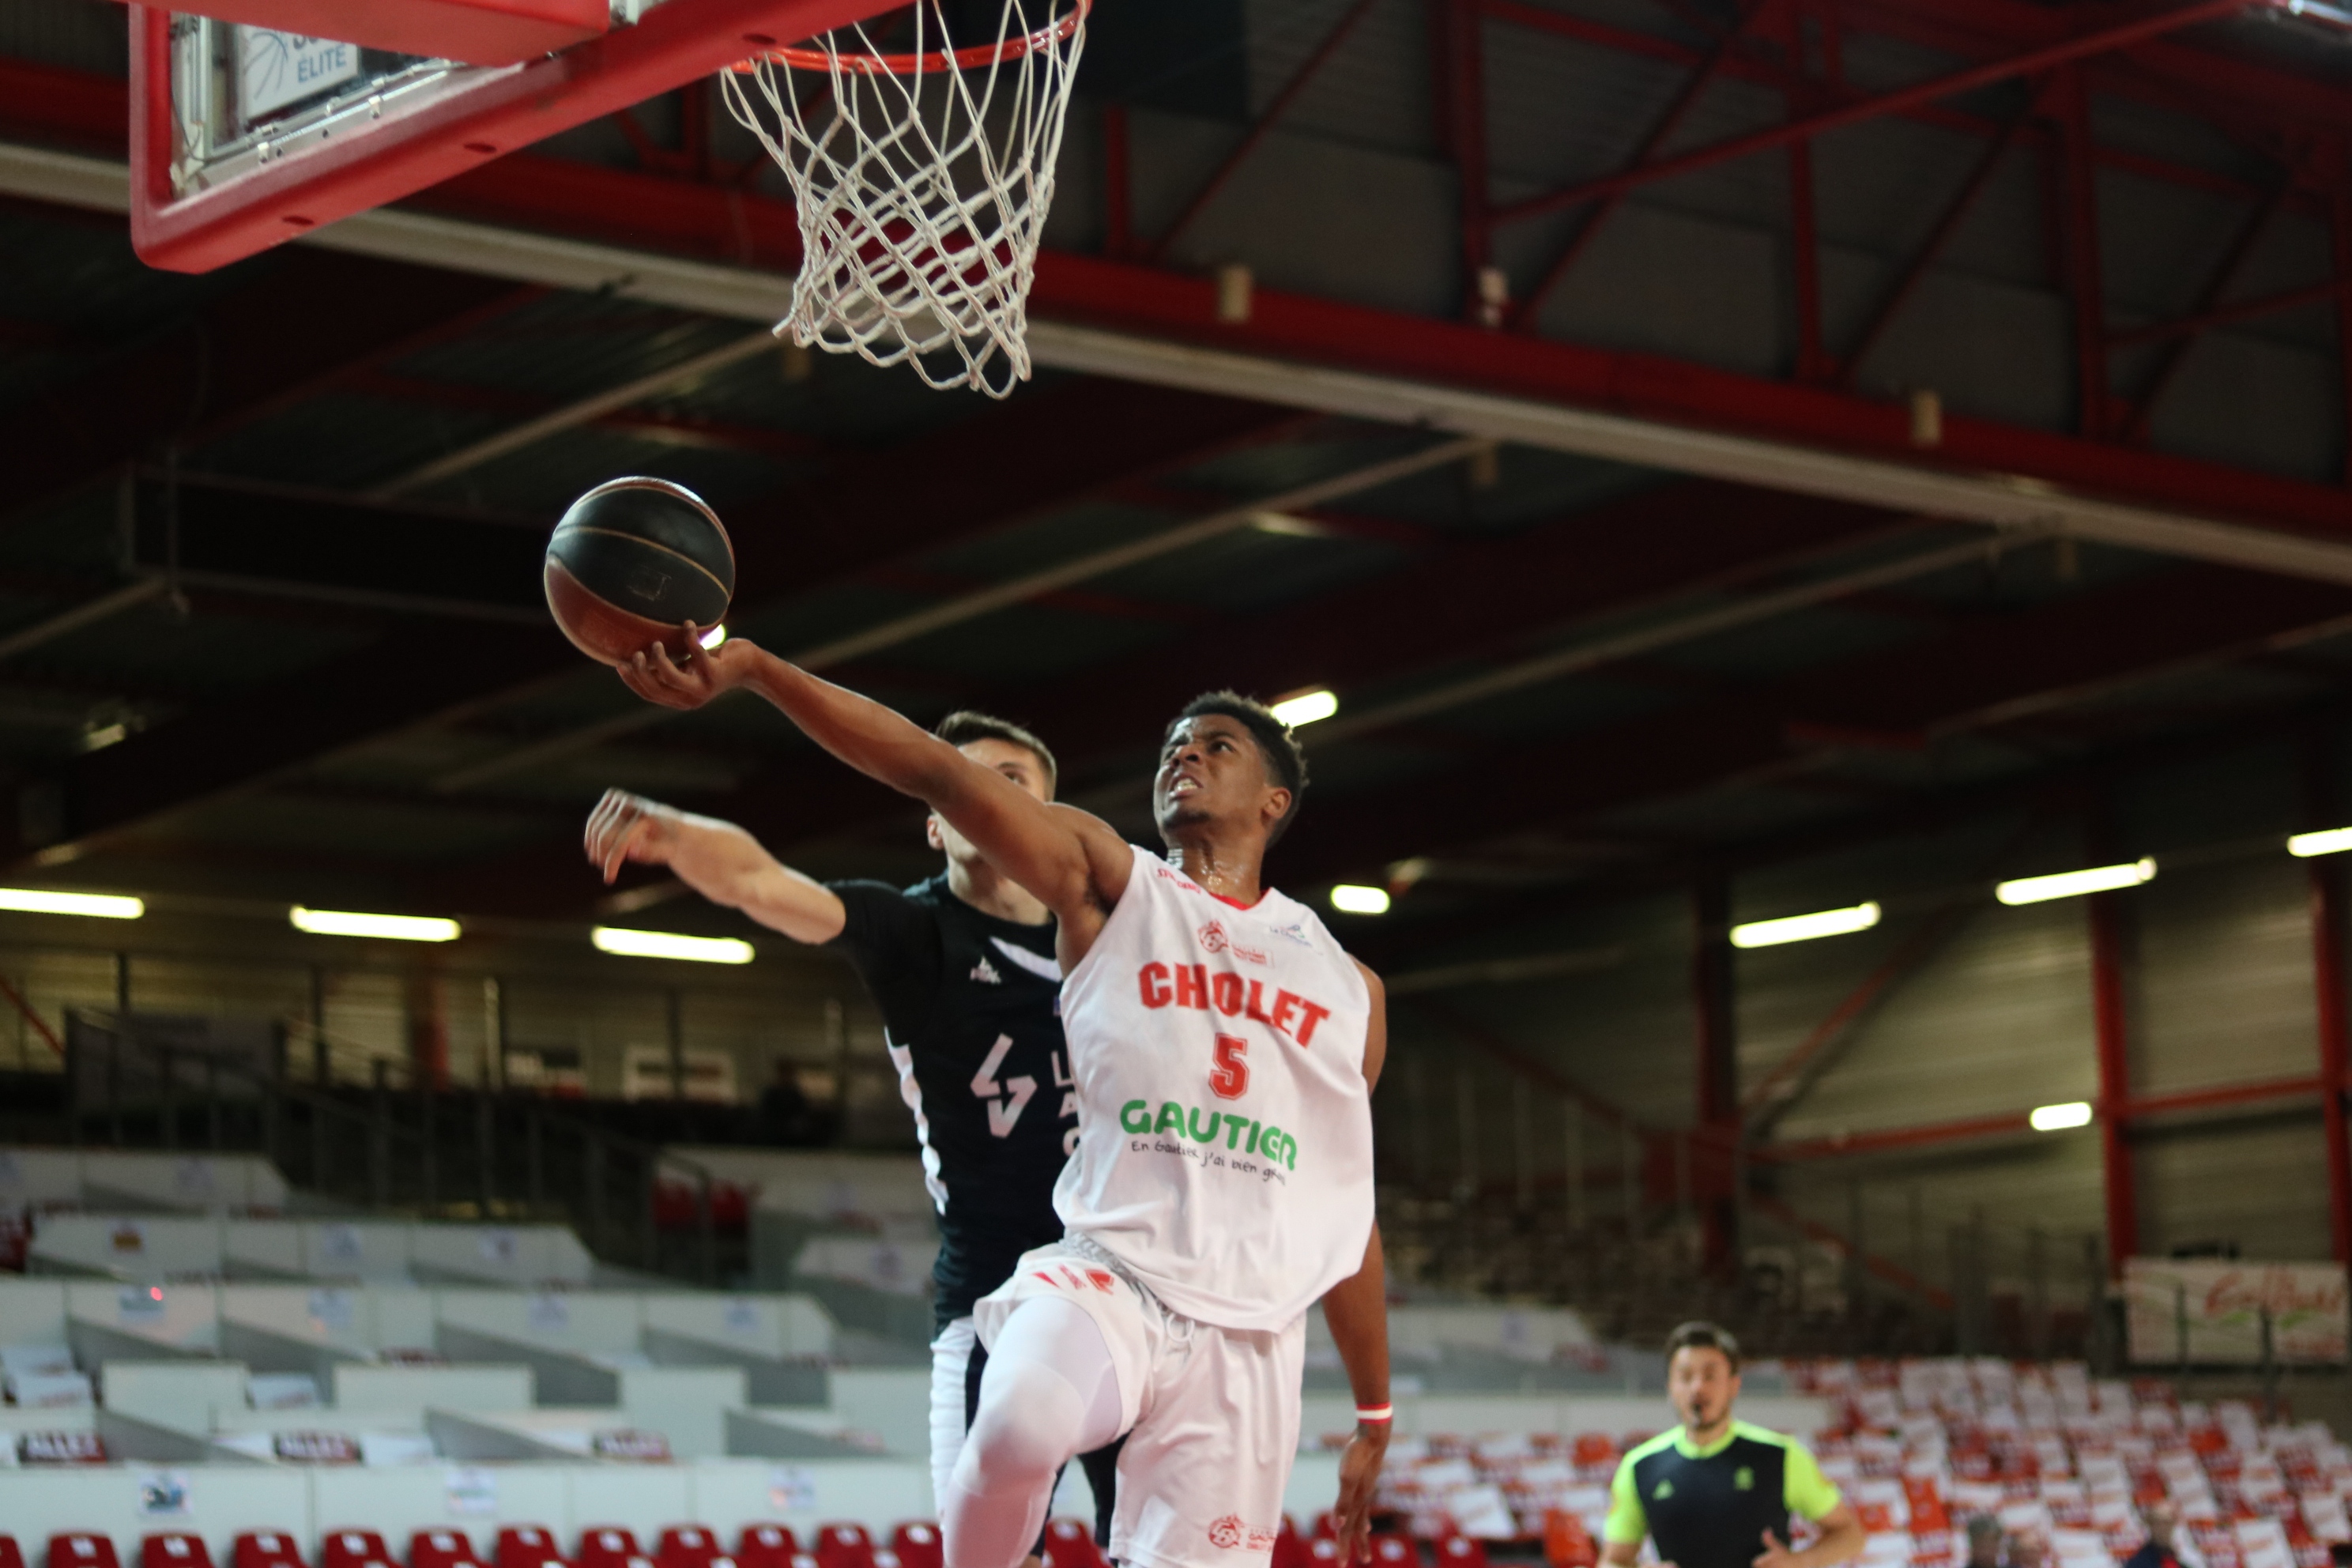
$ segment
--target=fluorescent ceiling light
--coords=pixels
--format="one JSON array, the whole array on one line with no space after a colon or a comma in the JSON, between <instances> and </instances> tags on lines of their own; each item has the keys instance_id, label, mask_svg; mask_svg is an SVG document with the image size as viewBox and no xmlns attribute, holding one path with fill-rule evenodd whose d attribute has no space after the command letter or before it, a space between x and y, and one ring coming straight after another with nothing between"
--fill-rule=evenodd
<instances>
[{"instance_id":1,"label":"fluorescent ceiling light","mask_svg":"<svg viewBox=\"0 0 2352 1568\"><path fill-rule=\"evenodd\" d=\"M1755 948L1816 939L1868 930L1880 922L1881 908L1873 900L1856 906L1736 925L1730 929L1729 940L1736 948Z\"/></svg>"},{"instance_id":2,"label":"fluorescent ceiling light","mask_svg":"<svg viewBox=\"0 0 2352 1568\"><path fill-rule=\"evenodd\" d=\"M592 942L600 951L623 955L735 964L748 963L754 959L754 950L750 942L735 939L704 938L675 933L600 926L592 929Z\"/></svg>"},{"instance_id":3,"label":"fluorescent ceiling light","mask_svg":"<svg viewBox=\"0 0 2352 1568\"><path fill-rule=\"evenodd\" d=\"M1329 897L1332 906L1342 912L1365 915L1378 915L1386 913L1391 906L1391 896L1381 888L1358 885L1337 885L1331 889Z\"/></svg>"},{"instance_id":4,"label":"fluorescent ceiling light","mask_svg":"<svg viewBox=\"0 0 2352 1568\"><path fill-rule=\"evenodd\" d=\"M2308 858L2339 853L2352 849L2352 826L2335 829L2298 834L2288 837L2287 847L2290 853L2299 858Z\"/></svg>"},{"instance_id":5,"label":"fluorescent ceiling light","mask_svg":"<svg viewBox=\"0 0 2352 1568\"><path fill-rule=\"evenodd\" d=\"M1272 705L1271 712L1286 725L1295 728L1331 717L1338 711L1339 703L1335 694L1328 690L1314 690L1286 699Z\"/></svg>"},{"instance_id":6,"label":"fluorescent ceiling light","mask_svg":"<svg viewBox=\"0 0 2352 1568\"><path fill-rule=\"evenodd\" d=\"M2073 1101L2036 1107L2030 1114L2029 1122L2035 1131L2050 1131L2081 1127L2089 1124L2093 1118L2093 1107L2088 1101Z\"/></svg>"},{"instance_id":7,"label":"fluorescent ceiling light","mask_svg":"<svg viewBox=\"0 0 2352 1568\"><path fill-rule=\"evenodd\" d=\"M461 935L458 922L448 919L313 910L297 906L290 910L291 923L298 929L314 934L425 942L447 942Z\"/></svg>"},{"instance_id":8,"label":"fluorescent ceiling light","mask_svg":"<svg viewBox=\"0 0 2352 1568\"><path fill-rule=\"evenodd\" d=\"M699 646L705 649L714 649L726 642L729 635L724 624L711 627L702 634L698 639Z\"/></svg>"},{"instance_id":9,"label":"fluorescent ceiling light","mask_svg":"<svg viewBox=\"0 0 2352 1568\"><path fill-rule=\"evenodd\" d=\"M0 888L0 910L117 919L138 919L144 914L143 901L136 897L78 893L44 889Z\"/></svg>"},{"instance_id":10,"label":"fluorescent ceiling light","mask_svg":"<svg viewBox=\"0 0 2352 1568\"><path fill-rule=\"evenodd\" d=\"M2001 903L2013 906L2129 888L2150 880L2156 873L2156 861L2145 858L2135 862L2000 882L1996 889L1996 896Z\"/></svg>"}]
</instances>

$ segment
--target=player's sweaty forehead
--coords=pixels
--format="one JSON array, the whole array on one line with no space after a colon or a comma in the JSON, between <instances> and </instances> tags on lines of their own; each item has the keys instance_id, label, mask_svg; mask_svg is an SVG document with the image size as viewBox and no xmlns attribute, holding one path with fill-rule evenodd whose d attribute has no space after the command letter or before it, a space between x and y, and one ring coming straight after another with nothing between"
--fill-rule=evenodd
<instances>
[{"instance_id":1,"label":"player's sweaty forehead","mask_svg":"<svg viewBox=\"0 0 2352 1568\"><path fill-rule=\"evenodd\" d=\"M1675 1351L1669 1367L1669 1376L1678 1382L1696 1382L1717 1378L1727 1379L1734 1375L1728 1358L1722 1351L1711 1346L1686 1345Z\"/></svg>"},{"instance_id":2,"label":"player's sweaty forehead","mask_svg":"<svg viewBox=\"0 0 2352 1568\"><path fill-rule=\"evenodd\" d=\"M1208 713L1178 720L1171 728L1162 749L1162 762L1168 761L1187 745L1206 745L1211 740L1222 738L1231 742L1238 748L1254 754L1257 752L1255 739L1245 724L1225 713Z\"/></svg>"}]
</instances>

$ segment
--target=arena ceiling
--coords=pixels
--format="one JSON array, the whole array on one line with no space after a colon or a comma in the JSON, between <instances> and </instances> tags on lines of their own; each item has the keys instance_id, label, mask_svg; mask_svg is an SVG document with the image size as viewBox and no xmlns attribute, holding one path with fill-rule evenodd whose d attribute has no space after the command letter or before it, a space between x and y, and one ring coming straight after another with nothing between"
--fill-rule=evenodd
<instances>
[{"instance_id":1,"label":"arena ceiling","mask_svg":"<svg viewBox=\"0 0 2352 1568\"><path fill-rule=\"evenodd\" d=\"M1306 731L1316 784L1274 875L1295 890L1385 879L1404 896L1370 945L1499 922L1567 890L1642 885L2089 779L2134 757L2336 715L2352 681L2352 497L2346 492L2352 55L2340 30L2266 8L1943 0L1380 0L1290 5L1105 0L1034 300L1041 372L1003 405L765 339L798 239L754 149L697 89L503 160L403 207L201 278L150 271L131 252L121 211L121 13L100 0L20 0L0 28L0 388L14 481L0 511L0 857L13 880L562 921L613 914L715 931L728 920L647 877L608 897L576 849L586 808L614 784L740 821L815 873L919 875L917 813L823 758L750 697L683 718L647 710L551 631L538 598L539 548L568 497L615 473L656 472L700 489L730 523L742 586L730 627L928 720L968 705L1033 724L1063 755L1064 792L1144 838L1144 782L1161 721L1198 689L1335 690L1339 715Z\"/></svg>"}]
</instances>

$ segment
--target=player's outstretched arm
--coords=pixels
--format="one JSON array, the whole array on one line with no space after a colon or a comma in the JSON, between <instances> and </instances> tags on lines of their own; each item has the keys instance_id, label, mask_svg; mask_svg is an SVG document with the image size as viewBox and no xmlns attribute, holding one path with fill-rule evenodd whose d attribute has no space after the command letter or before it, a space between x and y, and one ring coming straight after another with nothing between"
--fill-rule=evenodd
<instances>
[{"instance_id":1,"label":"player's outstretched arm","mask_svg":"<svg viewBox=\"0 0 2352 1568\"><path fill-rule=\"evenodd\" d=\"M815 677L740 638L702 651L688 626L688 657L675 663L659 644L636 655L618 671L631 689L649 700L677 708L694 708L737 686L758 691L834 756L893 788L924 801L974 844L991 863L1045 903L1058 918L1066 963L1082 955L1123 889L1132 865L1132 851L1107 824L1073 807L1047 804L881 704Z\"/></svg>"},{"instance_id":2,"label":"player's outstretched arm","mask_svg":"<svg viewBox=\"0 0 2352 1568\"><path fill-rule=\"evenodd\" d=\"M1374 1224L1360 1271L1328 1292L1321 1305L1359 1409L1386 1406L1391 1402L1384 1262L1381 1236ZM1359 1422L1343 1455L1335 1521L1343 1561L1369 1561L1371 1509L1393 1422ZM1368 985L1370 1004L1362 1069L1368 1090L1376 1086L1384 1063L1386 1044L1384 988L1373 971L1352 959Z\"/></svg>"},{"instance_id":3,"label":"player's outstretched arm","mask_svg":"<svg viewBox=\"0 0 2352 1568\"><path fill-rule=\"evenodd\" d=\"M689 814L630 793L609 789L588 820L583 839L587 857L611 884L625 862L664 865L686 885L710 901L739 909L756 921L799 942L813 944L829 942L843 931L847 915L840 897L807 876L780 863L742 827L722 820Z\"/></svg>"}]
</instances>

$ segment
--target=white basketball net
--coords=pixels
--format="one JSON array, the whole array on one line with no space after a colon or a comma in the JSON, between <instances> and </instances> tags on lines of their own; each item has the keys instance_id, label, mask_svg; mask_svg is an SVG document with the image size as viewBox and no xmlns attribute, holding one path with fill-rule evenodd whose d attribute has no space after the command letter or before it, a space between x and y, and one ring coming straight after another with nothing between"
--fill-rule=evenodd
<instances>
[{"instance_id":1,"label":"white basketball net","mask_svg":"<svg viewBox=\"0 0 2352 1568\"><path fill-rule=\"evenodd\" d=\"M913 69L891 70L862 24L720 75L730 111L758 137L792 184L804 252L789 316L775 330L800 345L859 355L880 366L908 362L934 389L965 385L1002 399L1031 374L1024 312L1084 30L1083 0L1007 0L993 50L965 48L959 67L938 0L916 0L913 55L888 58Z\"/></svg>"}]
</instances>

